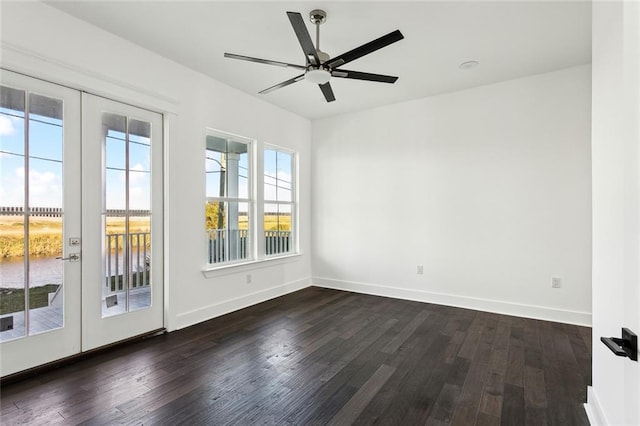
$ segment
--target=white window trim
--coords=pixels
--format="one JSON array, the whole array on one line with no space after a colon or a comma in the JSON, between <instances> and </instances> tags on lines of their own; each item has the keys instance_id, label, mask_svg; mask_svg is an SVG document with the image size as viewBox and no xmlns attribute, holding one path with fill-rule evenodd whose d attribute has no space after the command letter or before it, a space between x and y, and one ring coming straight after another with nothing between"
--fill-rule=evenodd
<instances>
[{"instance_id":1,"label":"white window trim","mask_svg":"<svg viewBox=\"0 0 640 426\"><path fill-rule=\"evenodd\" d=\"M269 255L265 254L264 239L260 245L262 252L263 259L274 259L299 254L298 223L298 201L299 197L298 190L298 169L299 155L297 151L284 147L273 144L265 143L262 149L262 169L264 166L264 151L269 150L286 153L292 156L292 169L291 173L292 177L292 188L291 192L292 196L292 201L286 201L267 200L264 196L264 169L261 170L261 188L263 192L258 202L260 204L259 221L263 225L264 209L264 204L274 204L287 205L291 206L291 230L292 236L291 238L292 250L282 253L277 253ZM264 229L261 234L264 236Z\"/></svg>"},{"instance_id":2,"label":"white window trim","mask_svg":"<svg viewBox=\"0 0 640 426\"><path fill-rule=\"evenodd\" d=\"M222 276L239 273L248 272L253 270L262 269L267 266L273 266L292 263L300 261L304 253L296 253L292 254L288 254L275 257L269 257L245 262L220 264L220 266L214 266L214 264L209 264L203 267L201 273L207 278L216 278Z\"/></svg>"},{"instance_id":3,"label":"white window trim","mask_svg":"<svg viewBox=\"0 0 640 426\"><path fill-rule=\"evenodd\" d=\"M206 278L213 278L230 274L243 272L271 265L285 264L299 261L302 254L299 248L299 226L298 222L299 212L299 194L298 190L299 174L299 153L295 150L277 145L265 143L239 135L207 127L205 133L204 138L204 148L206 153L206 136L210 135L239 141L248 144L250 172L248 199L240 199L224 197L206 197L206 180L204 198L206 204L209 200L226 202L233 201L249 203L249 226L250 240L246 259L228 261L217 263L208 263L208 249L205 235L204 251L205 263L201 271ZM264 150L271 150L283 152L292 155L292 202L286 202L264 199ZM267 255L265 247L264 226L264 203L291 205L292 225L292 251Z\"/></svg>"},{"instance_id":4,"label":"white window trim","mask_svg":"<svg viewBox=\"0 0 640 426\"><path fill-rule=\"evenodd\" d=\"M255 208L256 200L255 185L256 173L255 162L257 141L253 139L212 128L207 127L205 130L204 141L204 150L206 155L207 149L207 136L213 136L225 139L230 139L247 145L247 151L249 155L249 175L247 193L250 198L230 197L208 197L206 193L206 166L205 169L205 184L204 205L210 201L215 201L228 203L231 202L244 203L248 204L248 222L249 228L248 232L249 236L246 259L233 260L217 263L208 263L208 241L205 234L204 252L206 257L204 270L215 269L227 266L232 266L252 262L256 260L255 246L256 244L255 221Z\"/></svg>"}]
</instances>

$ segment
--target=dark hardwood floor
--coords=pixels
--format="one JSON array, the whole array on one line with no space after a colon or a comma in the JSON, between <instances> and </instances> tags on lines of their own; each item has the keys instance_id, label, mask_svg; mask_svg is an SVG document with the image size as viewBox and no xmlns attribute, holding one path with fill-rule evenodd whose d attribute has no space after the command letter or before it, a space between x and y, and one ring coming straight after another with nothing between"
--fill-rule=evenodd
<instances>
[{"instance_id":1,"label":"dark hardwood floor","mask_svg":"<svg viewBox=\"0 0 640 426\"><path fill-rule=\"evenodd\" d=\"M307 424L488 425L588 425L582 406L591 377L591 329L582 327L312 287L179 331L120 347L23 381L1 387L1 424L137 424L192 425Z\"/></svg>"}]
</instances>

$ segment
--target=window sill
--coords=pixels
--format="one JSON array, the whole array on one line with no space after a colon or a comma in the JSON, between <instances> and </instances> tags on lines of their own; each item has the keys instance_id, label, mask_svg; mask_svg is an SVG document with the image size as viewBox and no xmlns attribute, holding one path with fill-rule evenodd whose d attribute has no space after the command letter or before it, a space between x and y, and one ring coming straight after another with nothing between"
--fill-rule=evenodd
<instances>
[{"instance_id":1,"label":"window sill","mask_svg":"<svg viewBox=\"0 0 640 426\"><path fill-rule=\"evenodd\" d=\"M208 265L202 269L202 273L207 279L212 278L259 269L270 266L295 262L300 260L302 253L297 253L280 256L269 257L257 260L214 266Z\"/></svg>"}]
</instances>

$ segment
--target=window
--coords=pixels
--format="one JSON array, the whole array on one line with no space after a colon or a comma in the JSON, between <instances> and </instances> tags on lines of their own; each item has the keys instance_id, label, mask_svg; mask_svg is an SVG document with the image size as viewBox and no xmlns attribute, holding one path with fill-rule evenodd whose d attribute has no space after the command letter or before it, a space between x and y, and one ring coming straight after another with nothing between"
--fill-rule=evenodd
<instances>
[{"instance_id":1,"label":"window","mask_svg":"<svg viewBox=\"0 0 640 426\"><path fill-rule=\"evenodd\" d=\"M250 260L253 256L251 241L251 222L250 217L251 195L251 170L250 163L251 141L231 135L214 131L208 131L206 138L206 201L205 210L207 241L208 264L215 264Z\"/></svg>"},{"instance_id":2,"label":"window","mask_svg":"<svg viewBox=\"0 0 640 426\"><path fill-rule=\"evenodd\" d=\"M294 154L277 148L268 147L264 151L264 208L263 212L265 255L269 256L296 252L293 233L295 229L295 214L296 209L295 200L294 175Z\"/></svg>"},{"instance_id":3,"label":"window","mask_svg":"<svg viewBox=\"0 0 640 426\"><path fill-rule=\"evenodd\" d=\"M214 130L206 130L206 192L205 217L207 265L214 267L289 255L297 252L296 227L296 158L294 152L271 146L265 146L256 141ZM252 155L262 149L263 167L259 168L259 160L254 160ZM256 168L263 173L255 173ZM261 187L263 191L253 190Z\"/></svg>"}]
</instances>

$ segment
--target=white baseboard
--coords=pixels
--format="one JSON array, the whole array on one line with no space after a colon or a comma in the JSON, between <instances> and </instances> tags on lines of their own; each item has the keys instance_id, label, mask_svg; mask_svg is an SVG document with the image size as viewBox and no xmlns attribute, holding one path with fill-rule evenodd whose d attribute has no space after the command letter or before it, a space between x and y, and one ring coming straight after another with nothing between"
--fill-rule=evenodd
<instances>
[{"instance_id":1,"label":"white baseboard","mask_svg":"<svg viewBox=\"0 0 640 426\"><path fill-rule=\"evenodd\" d=\"M367 294L451 306L496 313L521 317L544 320L591 327L591 314L587 312L570 311L540 306L520 304L494 300L477 298L441 293L379 285L375 284L347 281L321 277L312 277L312 284L316 286Z\"/></svg>"},{"instance_id":2,"label":"white baseboard","mask_svg":"<svg viewBox=\"0 0 640 426\"><path fill-rule=\"evenodd\" d=\"M595 391L591 385L587 389L587 403L583 405L589 421L592 426L605 426L609 424L606 419L601 407Z\"/></svg>"},{"instance_id":3,"label":"white baseboard","mask_svg":"<svg viewBox=\"0 0 640 426\"><path fill-rule=\"evenodd\" d=\"M231 312L251 306L286 294L306 288L310 286L310 278L306 278L252 293L236 298L209 305L198 309L182 313L176 316L176 326L172 330L177 330L209 320Z\"/></svg>"}]
</instances>

